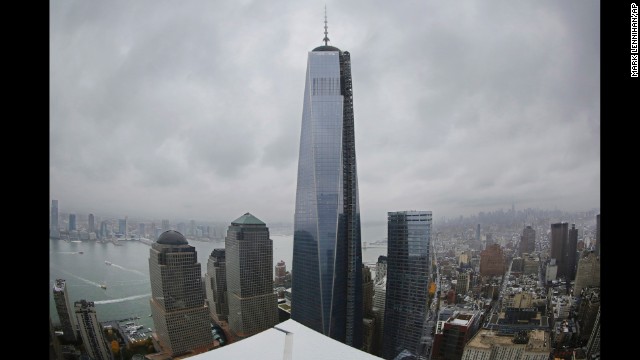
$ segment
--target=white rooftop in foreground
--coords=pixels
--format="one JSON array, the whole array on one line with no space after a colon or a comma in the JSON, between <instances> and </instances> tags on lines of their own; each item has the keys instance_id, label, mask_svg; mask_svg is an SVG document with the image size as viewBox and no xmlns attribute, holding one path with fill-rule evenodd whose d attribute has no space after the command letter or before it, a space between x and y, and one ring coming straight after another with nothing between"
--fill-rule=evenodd
<instances>
[{"instance_id":1,"label":"white rooftop in foreground","mask_svg":"<svg viewBox=\"0 0 640 360\"><path fill-rule=\"evenodd\" d=\"M295 360L310 359L326 360L328 359L371 360L380 358L349 346L321 334L291 319L278 324L272 328L245 339L189 358L191 360L244 359L279 360L288 359ZM286 332L292 333L291 357L285 357L285 342Z\"/></svg>"}]
</instances>

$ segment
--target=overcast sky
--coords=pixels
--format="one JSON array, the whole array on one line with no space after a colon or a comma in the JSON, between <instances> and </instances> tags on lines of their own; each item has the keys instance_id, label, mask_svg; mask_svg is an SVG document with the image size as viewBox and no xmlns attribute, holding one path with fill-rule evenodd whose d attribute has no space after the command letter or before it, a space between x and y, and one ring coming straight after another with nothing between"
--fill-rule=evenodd
<instances>
[{"instance_id":1,"label":"overcast sky","mask_svg":"<svg viewBox=\"0 0 640 360\"><path fill-rule=\"evenodd\" d=\"M600 207L600 1L424 1L292 1L225 0L205 1L83 1L58 0L50 2L50 199L58 199L60 211L137 217L229 222L248 211L266 222L293 222L299 144L307 53L322 44L325 2L327 6L330 44L351 53L359 192L362 221L385 221L388 210L431 210L435 220L510 207L584 211Z\"/></svg>"}]
</instances>

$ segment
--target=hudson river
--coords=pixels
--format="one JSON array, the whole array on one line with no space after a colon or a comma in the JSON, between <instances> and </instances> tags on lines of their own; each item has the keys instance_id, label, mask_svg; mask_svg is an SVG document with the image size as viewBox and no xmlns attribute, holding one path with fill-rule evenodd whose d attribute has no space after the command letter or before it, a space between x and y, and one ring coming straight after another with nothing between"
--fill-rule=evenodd
<instances>
[{"instance_id":1,"label":"hudson river","mask_svg":"<svg viewBox=\"0 0 640 360\"><path fill-rule=\"evenodd\" d=\"M70 242L50 239L50 266L49 281L50 313L54 324L60 324L53 299L52 290L55 279L61 278L66 280L67 289L71 303L82 299L95 302L98 319L102 321L140 317L136 321L145 327L155 329L150 313L149 301L151 294L148 263L150 246L138 241L121 241L121 247L111 243L81 242ZM291 270L293 246L293 235L271 235L274 251L274 265L281 260L285 261L287 270ZM224 241L201 242L197 241L189 241L189 245L195 246L203 275L206 271L207 260L213 248L224 248ZM375 225L362 228L362 241L369 243L382 240L386 237L386 225ZM373 247L369 246L363 247L363 262L367 264L375 263L380 255L386 255L386 247ZM113 265L107 265L104 261L109 261ZM106 290L100 287L105 284Z\"/></svg>"}]
</instances>

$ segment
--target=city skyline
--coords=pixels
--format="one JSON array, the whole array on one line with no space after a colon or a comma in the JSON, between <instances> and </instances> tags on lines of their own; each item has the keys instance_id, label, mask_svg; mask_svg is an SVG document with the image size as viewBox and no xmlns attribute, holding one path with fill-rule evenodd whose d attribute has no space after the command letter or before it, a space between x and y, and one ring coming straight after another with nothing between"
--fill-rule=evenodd
<instances>
[{"instance_id":1,"label":"city skyline","mask_svg":"<svg viewBox=\"0 0 640 360\"><path fill-rule=\"evenodd\" d=\"M266 214L265 222L293 222L297 162L304 81L295 75L304 71L305 51L322 44L323 8L290 2L276 8L266 4L226 2L193 2L178 9L170 3L115 4L56 2L50 8L50 197L59 200L61 211L97 213L96 209L123 215L190 219L226 219L229 214L251 212ZM447 218L500 208L557 208L580 212L600 207L600 176L599 3L595 1L510 4L382 4L372 7L361 1L347 3L327 2L329 39L352 53L354 87L359 186L362 221L384 221L388 210L427 208ZM527 27L521 25L522 16L527 15Z\"/></svg>"}]
</instances>

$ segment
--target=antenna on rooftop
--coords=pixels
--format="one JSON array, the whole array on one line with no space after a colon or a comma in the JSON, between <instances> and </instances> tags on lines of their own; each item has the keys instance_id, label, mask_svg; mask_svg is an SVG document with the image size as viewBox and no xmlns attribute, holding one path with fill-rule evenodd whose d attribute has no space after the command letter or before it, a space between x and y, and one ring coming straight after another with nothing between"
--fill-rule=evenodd
<instances>
[{"instance_id":1,"label":"antenna on rooftop","mask_svg":"<svg viewBox=\"0 0 640 360\"><path fill-rule=\"evenodd\" d=\"M328 36L327 15L326 6L325 4L325 9L324 32L325 37L324 37L323 41L325 42L325 46L329 45L328 44L329 39Z\"/></svg>"}]
</instances>

